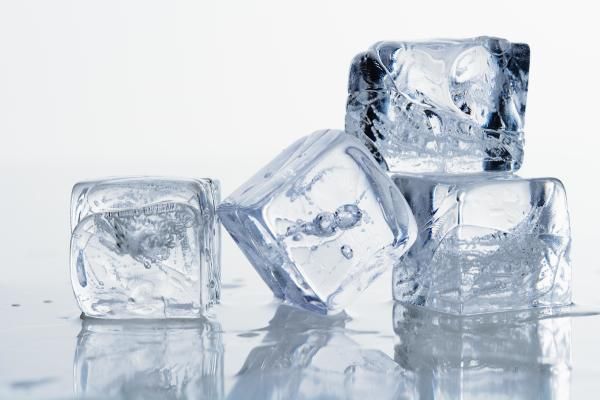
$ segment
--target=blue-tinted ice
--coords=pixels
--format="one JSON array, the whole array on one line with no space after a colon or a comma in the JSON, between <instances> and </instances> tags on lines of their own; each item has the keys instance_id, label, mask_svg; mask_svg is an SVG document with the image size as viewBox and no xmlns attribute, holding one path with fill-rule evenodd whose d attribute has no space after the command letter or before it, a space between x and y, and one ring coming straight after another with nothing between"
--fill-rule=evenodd
<instances>
[{"instance_id":1,"label":"blue-tinted ice","mask_svg":"<svg viewBox=\"0 0 600 400\"><path fill-rule=\"evenodd\" d=\"M462 40L442 40L427 42L379 42L367 51L356 56L352 63L349 82L346 121L346 131L364 141L379 161L393 172L432 172L467 173L485 171L515 171L521 166L523 155L523 130L529 70L529 47L525 44L511 43L503 39L486 37Z\"/></svg>"},{"instance_id":2,"label":"blue-tinted ice","mask_svg":"<svg viewBox=\"0 0 600 400\"><path fill-rule=\"evenodd\" d=\"M297 141L228 197L217 210L221 221L275 295L294 304L323 313L342 309L411 246L416 232L414 219L404 199L389 177L379 167L368 151L358 140L340 131L320 131Z\"/></svg>"},{"instance_id":3,"label":"blue-tinted ice","mask_svg":"<svg viewBox=\"0 0 600 400\"><path fill-rule=\"evenodd\" d=\"M553 178L525 179L512 175L485 174L461 176L423 176L395 175L394 180L413 210L419 229L417 241L394 268L393 279L393 293L396 300L455 314L473 314L571 304L570 224L565 191L561 182Z\"/></svg>"}]
</instances>

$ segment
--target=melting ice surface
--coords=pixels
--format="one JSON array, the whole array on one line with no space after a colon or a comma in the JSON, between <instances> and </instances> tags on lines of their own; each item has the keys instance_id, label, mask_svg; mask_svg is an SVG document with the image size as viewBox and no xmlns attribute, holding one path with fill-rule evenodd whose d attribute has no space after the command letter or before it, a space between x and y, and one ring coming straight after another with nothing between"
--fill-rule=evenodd
<instances>
[{"instance_id":1,"label":"melting ice surface","mask_svg":"<svg viewBox=\"0 0 600 400\"><path fill-rule=\"evenodd\" d=\"M227 198L217 209L221 221L275 295L296 305L322 313L338 312L352 301L403 254L413 241L416 228L413 217L402 196L393 183L358 140L340 131L320 131L297 141Z\"/></svg>"},{"instance_id":2,"label":"melting ice surface","mask_svg":"<svg viewBox=\"0 0 600 400\"><path fill-rule=\"evenodd\" d=\"M379 42L367 51L356 56L350 69L346 122L346 131L362 139L381 163L393 172L436 172L465 173L485 171L513 171L519 169L523 159L523 130L529 70L529 47L525 44L511 43L503 39L486 37L472 39L423 42Z\"/></svg>"}]
</instances>

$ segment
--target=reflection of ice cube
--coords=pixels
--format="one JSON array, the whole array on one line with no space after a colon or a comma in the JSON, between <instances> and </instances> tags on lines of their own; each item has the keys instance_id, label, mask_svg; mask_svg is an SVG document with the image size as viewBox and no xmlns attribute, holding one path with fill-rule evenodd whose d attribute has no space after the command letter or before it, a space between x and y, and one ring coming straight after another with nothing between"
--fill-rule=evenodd
<instances>
[{"instance_id":1,"label":"reflection of ice cube","mask_svg":"<svg viewBox=\"0 0 600 400\"><path fill-rule=\"evenodd\" d=\"M74 291L82 311L88 316L112 318L167 318L198 317L202 310L218 300L220 287L219 232L215 209L219 196L218 184L210 180L169 180L157 178L127 178L79 183L73 188L72 209L71 272Z\"/></svg>"},{"instance_id":2,"label":"reflection of ice cube","mask_svg":"<svg viewBox=\"0 0 600 400\"><path fill-rule=\"evenodd\" d=\"M363 349L344 334L345 321L342 316L325 317L284 305L281 305L266 329L267 333L261 345L254 348L249 354L228 397L229 400L322 399L354 398L395 399L402 384L399 366L390 358L380 351Z\"/></svg>"},{"instance_id":3,"label":"reflection of ice cube","mask_svg":"<svg viewBox=\"0 0 600 400\"><path fill-rule=\"evenodd\" d=\"M523 129L529 69L529 47L525 44L510 43L502 39L485 37L463 40L444 40L428 42L379 42L367 51L356 56L351 66L346 121L347 132L361 138L381 162L393 172L464 172L516 170L520 167L523 155Z\"/></svg>"},{"instance_id":4,"label":"reflection of ice cube","mask_svg":"<svg viewBox=\"0 0 600 400\"><path fill-rule=\"evenodd\" d=\"M398 342L395 349L395 360L404 368L407 393L414 392L409 398L443 399L472 398L491 399L567 399L570 395L571 343L571 318L567 316L554 316L542 309L464 317L438 313L411 306L405 306L398 303L394 307L394 326Z\"/></svg>"},{"instance_id":5,"label":"reflection of ice cube","mask_svg":"<svg viewBox=\"0 0 600 400\"><path fill-rule=\"evenodd\" d=\"M223 399L223 346L220 325L200 319L192 321L148 322L136 322L116 323L104 321L84 320L78 338L74 364L75 395L96 398L135 399Z\"/></svg>"},{"instance_id":6,"label":"reflection of ice cube","mask_svg":"<svg viewBox=\"0 0 600 400\"><path fill-rule=\"evenodd\" d=\"M570 228L565 191L560 181L553 179L524 179L510 175L428 176L395 175L394 180L411 206L419 227L417 240L411 249L394 268L393 292L396 300L424 306L450 313L471 314L544 306L564 305L571 303Z\"/></svg>"},{"instance_id":7,"label":"reflection of ice cube","mask_svg":"<svg viewBox=\"0 0 600 400\"><path fill-rule=\"evenodd\" d=\"M361 292L411 245L415 231L414 219L399 191L358 140L339 131L322 131L298 140L225 200L219 207L218 212L222 222L276 296L306 308L324 313L342 308Z\"/></svg>"}]
</instances>

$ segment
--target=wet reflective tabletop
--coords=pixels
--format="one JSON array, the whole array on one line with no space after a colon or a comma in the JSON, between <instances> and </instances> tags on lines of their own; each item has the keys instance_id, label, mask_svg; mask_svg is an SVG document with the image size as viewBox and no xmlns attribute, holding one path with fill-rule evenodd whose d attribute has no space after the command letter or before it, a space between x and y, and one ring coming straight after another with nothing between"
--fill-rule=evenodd
<instances>
[{"instance_id":1,"label":"wet reflective tabletop","mask_svg":"<svg viewBox=\"0 0 600 400\"><path fill-rule=\"evenodd\" d=\"M563 309L494 314L468 318L459 318L380 300L382 293L370 293L347 313L332 317L324 317L282 304L272 298L264 286L251 276L225 278L222 304L215 308L207 320L188 320L117 322L80 318L67 285L31 286L26 288L4 287L0 296L4 323L0 330L0 398L224 399L452 399L457 398L556 399L585 398L587 391L599 388L600 370L595 361L600 355L596 340L600 327L600 318L593 307L576 306ZM386 288L381 284L373 289L380 292Z\"/></svg>"}]
</instances>

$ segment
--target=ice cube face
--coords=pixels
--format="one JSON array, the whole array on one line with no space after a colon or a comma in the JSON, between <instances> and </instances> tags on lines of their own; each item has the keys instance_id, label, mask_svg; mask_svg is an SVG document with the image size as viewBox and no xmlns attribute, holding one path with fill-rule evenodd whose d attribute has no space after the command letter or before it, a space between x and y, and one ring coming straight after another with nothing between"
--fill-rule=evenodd
<instances>
[{"instance_id":1,"label":"ice cube face","mask_svg":"<svg viewBox=\"0 0 600 400\"><path fill-rule=\"evenodd\" d=\"M211 305L220 299L220 228L216 216L216 206L219 200L219 183L209 179L194 180L153 178L123 178L79 183L73 187L71 210L72 237L71 242L71 280L77 302L85 315L100 318L197 318Z\"/></svg>"},{"instance_id":2,"label":"ice cube face","mask_svg":"<svg viewBox=\"0 0 600 400\"><path fill-rule=\"evenodd\" d=\"M233 193L218 207L218 214L223 224L248 258L258 273L276 296L298 306L322 313L339 311L361 292L378 276L404 253L414 240L416 229L414 219L403 197L390 179L359 141L341 131L320 131L297 141Z\"/></svg>"},{"instance_id":3,"label":"ice cube face","mask_svg":"<svg viewBox=\"0 0 600 400\"><path fill-rule=\"evenodd\" d=\"M515 171L520 168L523 156L523 129L529 71L529 48L527 44L511 43L503 39L486 37L462 40L444 40L429 42L380 42L354 58L350 72L345 131L362 139L378 160L392 172L406 172L469 173L485 171Z\"/></svg>"},{"instance_id":4,"label":"ice cube face","mask_svg":"<svg viewBox=\"0 0 600 400\"><path fill-rule=\"evenodd\" d=\"M571 304L570 225L565 192L560 181L551 178L523 179L508 173L458 176L419 176L395 175L394 180L413 210L419 229L417 240L411 249L393 269L393 293L396 300L455 314L473 314L547 306Z\"/></svg>"}]
</instances>

